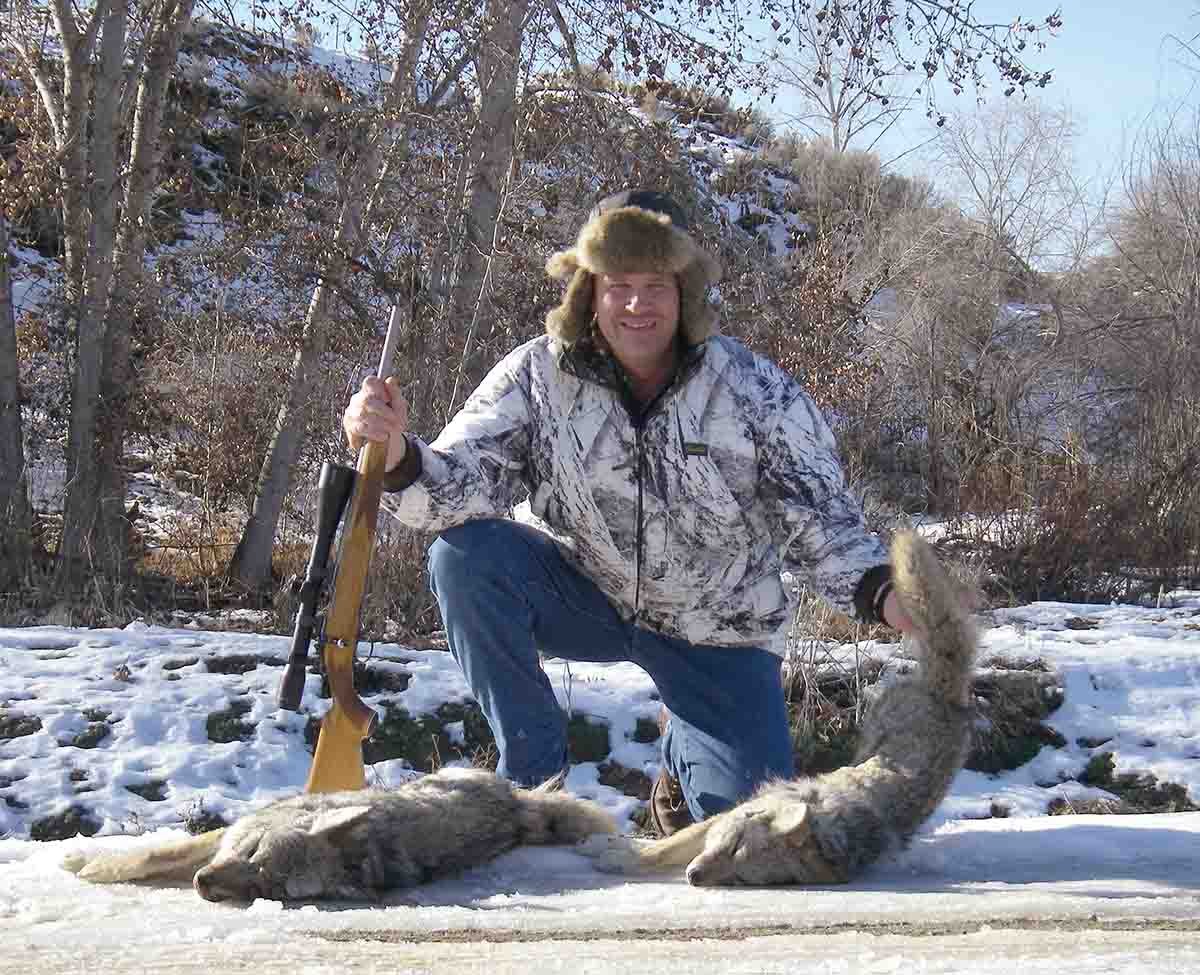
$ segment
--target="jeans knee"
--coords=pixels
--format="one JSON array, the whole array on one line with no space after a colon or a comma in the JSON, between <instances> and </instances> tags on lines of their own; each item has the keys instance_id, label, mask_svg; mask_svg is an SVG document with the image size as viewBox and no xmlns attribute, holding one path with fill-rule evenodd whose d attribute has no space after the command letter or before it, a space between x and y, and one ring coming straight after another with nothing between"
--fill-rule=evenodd
<instances>
[{"instance_id":1,"label":"jeans knee","mask_svg":"<svg viewBox=\"0 0 1200 975\"><path fill-rule=\"evenodd\" d=\"M478 590L482 586L499 586L504 589L520 588L519 582L528 579L538 563L537 536L525 526L505 518L490 518L469 521L445 530L431 544L426 555L430 589L437 596Z\"/></svg>"},{"instance_id":2,"label":"jeans knee","mask_svg":"<svg viewBox=\"0 0 1200 975\"><path fill-rule=\"evenodd\" d=\"M440 583L443 589L478 572L481 566L487 565L494 556L495 545L489 542L495 520L480 520L465 523L445 530L433 541L427 552L427 567L431 588L436 594Z\"/></svg>"}]
</instances>

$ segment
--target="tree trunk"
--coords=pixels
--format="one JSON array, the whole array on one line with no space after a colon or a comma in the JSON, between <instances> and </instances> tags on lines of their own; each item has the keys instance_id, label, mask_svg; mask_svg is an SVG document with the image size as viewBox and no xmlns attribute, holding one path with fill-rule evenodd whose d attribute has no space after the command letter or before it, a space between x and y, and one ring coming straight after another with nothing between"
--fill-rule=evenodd
<instances>
[{"instance_id":1,"label":"tree trunk","mask_svg":"<svg viewBox=\"0 0 1200 975\"><path fill-rule=\"evenodd\" d=\"M7 216L0 212L0 585L7 586L19 579L29 557L32 537L32 514L28 491L28 481L23 447L15 321L9 250Z\"/></svg>"},{"instance_id":2,"label":"tree trunk","mask_svg":"<svg viewBox=\"0 0 1200 975\"><path fill-rule=\"evenodd\" d=\"M108 14L109 0L100 0L92 12L89 24L82 33L76 28L71 0L53 0L52 14L63 49L63 74L61 99L57 94L54 80L42 65L40 56L33 63L44 104L52 122L61 159L60 170L63 182L61 194L64 228L64 275L69 314L82 302L87 244L87 220L86 205L89 169L89 149L88 126L92 84L91 63L101 23Z\"/></svg>"},{"instance_id":3,"label":"tree trunk","mask_svg":"<svg viewBox=\"0 0 1200 975\"><path fill-rule=\"evenodd\" d=\"M927 490L931 510L944 515L943 500L944 468L942 458L943 443L941 434L942 412L940 407L939 366L937 358L936 327L932 320L929 325L928 350L929 411L927 421L927 440L929 469Z\"/></svg>"},{"instance_id":4,"label":"tree trunk","mask_svg":"<svg viewBox=\"0 0 1200 975\"><path fill-rule=\"evenodd\" d=\"M146 249L150 194L155 185L162 153L161 136L167 86L176 66L182 34L190 21L194 0L169 0L159 8L138 86L129 153L130 160L118 237L115 246L115 268L108 297L104 332L105 336L101 388L103 409L95 439L100 485L96 533L104 551L112 555L107 569L119 573L127 554L128 526L124 505L127 485L124 452L130 398L137 380L131 353L133 297L138 294Z\"/></svg>"},{"instance_id":5,"label":"tree trunk","mask_svg":"<svg viewBox=\"0 0 1200 975\"><path fill-rule=\"evenodd\" d=\"M330 278L336 280L345 270L348 259L359 254L365 239L364 202L376 193L389 139L396 131L388 126L368 147L343 186L343 204L334 242L332 264L313 292L294 357L288 387L279 408L272 438L257 480L253 508L230 563L229 574L249 590L261 589L269 584L275 535L302 441L304 409L308 402L327 333L333 297L326 282ZM390 79L385 112L402 114L411 105L415 70L419 62L431 12L427 7L415 17Z\"/></svg>"},{"instance_id":6,"label":"tree trunk","mask_svg":"<svg viewBox=\"0 0 1200 975\"><path fill-rule=\"evenodd\" d=\"M524 28L529 6L528 0L489 0L487 24L477 68L480 86L480 112L468 154L467 201L458 275L450 296L450 327L468 336L464 357L465 395L487 371L490 355L488 344L494 325L490 309L488 275L493 256L497 223L503 206L503 188L512 163L515 141L516 99Z\"/></svg>"},{"instance_id":7,"label":"tree trunk","mask_svg":"<svg viewBox=\"0 0 1200 975\"><path fill-rule=\"evenodd\" d=\"M97 533L102 509L109 503L102 490L97 442L103 376L105 305L112 277L117 215L117 123L126 44L127 5L119 0L110 6L103 22L99 59L94 68L95 105L85 181L89 214L87 233L77 241L82 244L80 290L75 304L75 360L66 461L67 491L63 513L63 531L60 547L60 580L65 589L75 589L89 571L107 572L120 563L120 551ZM78 172L64 189L64 217L68 198L77 193ZM88 128L86 116L78 132L81 139Z\"/></svg>"}]
</instances>

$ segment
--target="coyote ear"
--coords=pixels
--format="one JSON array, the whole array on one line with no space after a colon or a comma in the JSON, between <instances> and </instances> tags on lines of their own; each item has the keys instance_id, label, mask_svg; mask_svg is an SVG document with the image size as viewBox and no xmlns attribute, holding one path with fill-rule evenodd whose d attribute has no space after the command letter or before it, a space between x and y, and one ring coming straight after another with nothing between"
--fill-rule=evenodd
<instances>
[{"instance_id":1,"label":"coyote ear","mask_svg":"<svg viewBox=\"0 0 1200 975\"><path fill-rule=\"evenodd\" d=\"M322 837L331 842L336 842L338 836L351 828L366 818L371 807L364 805L346 807L323 812L316 817L309 830L310 835Z\"/></svg>"},{"instance_id":2,"label":"coyote ear","mask_svg":"<svg viewBox=\"0 0 1200 975\"><path fill-rule=\"evenodd\" d=\"M794 803L785 807L776 814L773 823L773 831L784 836L792 842L803 841L808 835L810 831L809 822L809 806L805 803Z\"/></svg>"}]
</instances>

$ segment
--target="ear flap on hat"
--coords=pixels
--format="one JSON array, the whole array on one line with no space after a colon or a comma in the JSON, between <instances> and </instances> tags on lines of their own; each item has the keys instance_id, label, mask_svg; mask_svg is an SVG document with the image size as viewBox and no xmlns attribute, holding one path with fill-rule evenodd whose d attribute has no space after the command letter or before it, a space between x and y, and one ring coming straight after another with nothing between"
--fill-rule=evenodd
<instances>
[{"instance_id":1,"label":"ear flap on hat","mask_svg":"<svg viewBox=\"0 0 1200 975\"><path fill-rule=\"evenodd\" d=\"M680 323L686 344L697 345L718 332L718 312L707 299L707 290L710 283L719 279L721 270L718 262L708 254L702 254L703 259L693 262L678 273L680 296Z\"/></svg>"},{"instance_id":2,"label":"ear flap on hat","mask_svg":"<svg viewBox=\"0 0 1200 975\"><path fill-rule=\"evenodd\" d=\"M577 267L567 287L561 303L548 313L546 320L546 332L569 346L588 334L593 314L593 277L588 271ZM551 275L557 277L561 276L551 271ZM561 255L555 255L551 262Z\"/></svg>"}]
</instances>

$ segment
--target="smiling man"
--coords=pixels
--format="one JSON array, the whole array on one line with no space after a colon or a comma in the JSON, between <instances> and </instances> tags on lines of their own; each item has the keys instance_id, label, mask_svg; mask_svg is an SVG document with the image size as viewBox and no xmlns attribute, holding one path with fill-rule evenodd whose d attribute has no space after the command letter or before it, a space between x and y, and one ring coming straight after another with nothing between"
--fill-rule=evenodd
<instances>
[{"instance_id":1,"label":"smiling man","mask_svg":"<svg viewBox=\"0 0 1200 975\"><path fill-rule=\"evenodd\" d=\"M572 247L552 255L546 270L567 285L561 303L547 315L546 334L515 349L498 364L431 444L407 432L407 404L396 382L367 379L344 413L343 425L352 448L369 438L389 442L386 507L405 525L439 534L429 551L429 573L451 648L496 736L500 774L526 786L552 779L567 766L566 721L538 655L585 661L637 663L652 676L662 702L662 769L651 793L651 816L661 834L731 807L767 778L791 776L794 767L780 668L792 601L784 575L806 582L841 609L904 629L911 628L892 592L885 548L865 527L859 503L847 490L832 434L807 393L778 366L717 331L717 314L707 294L720 275L719 262L692 237L687 216L672 199L655 191L628 189L595 206ZM527 496L532 516L516 521L510 513Z\"/></svg>"},{"instance_id":2,"label":"smiling man","mask_svg":"<svg viewBox=\"0 0 1200 975\"><path fill-rule=\"evenodd\" d=\"M677 361L676 345L679 315L679 289L673 274L632 272L597 275L594 284L594 302L596 327L614 358L621 364L636 399L647 403L668 383L674 372Z\"/></svg>"}]
</instances>

